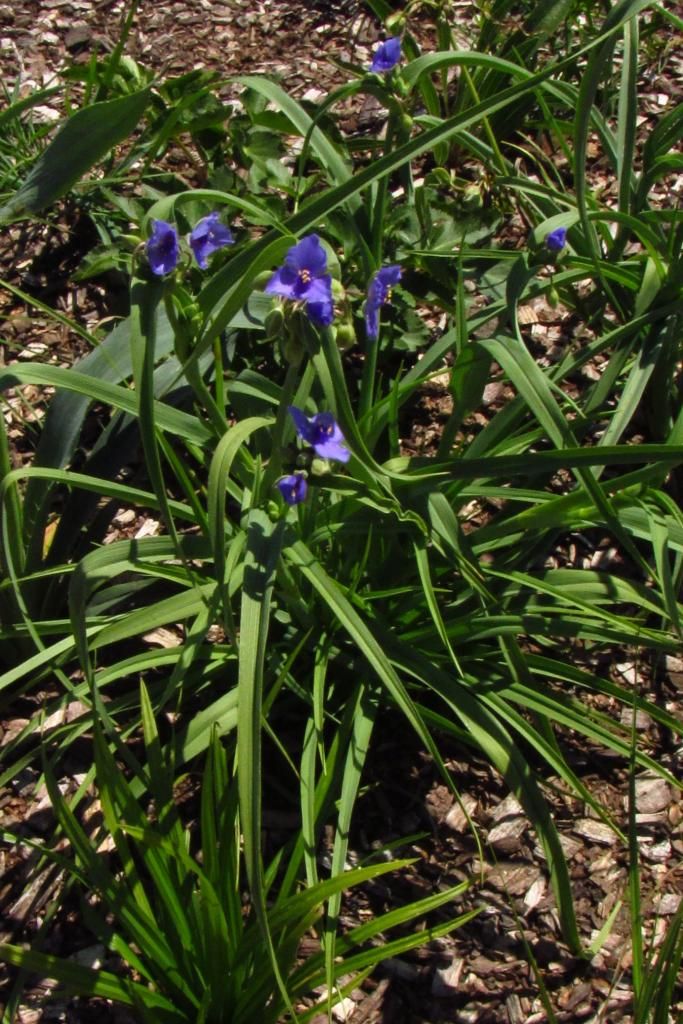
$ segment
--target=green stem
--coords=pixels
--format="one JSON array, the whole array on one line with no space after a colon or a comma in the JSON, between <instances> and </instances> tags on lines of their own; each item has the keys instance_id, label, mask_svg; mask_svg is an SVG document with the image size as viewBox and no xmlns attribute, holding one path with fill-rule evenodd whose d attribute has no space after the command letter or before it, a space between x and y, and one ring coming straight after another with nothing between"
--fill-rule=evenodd
<instances>
[{"instance_id":1,"label":"green stem","mask_svg":"<svg viewBox=\"0 0 683 1024\"><path fill-rule=\"evenodd\" d=\"M359 419L361 419L371 410L374 400L374 390L379 343L379 339L374 340L366 339L366 348L359 401Z\"/></svg>"},{"instance_id":2,"label":"green stem","mask_svg":"<svg viewBox=\"0 0 683 1024\"><path fill-rule=\"evenodd\" d=\"M300 364L296 365L289 363L281 394L281 398L273 431L273 440L271 456L261 480L261 499L266 499L276 480L281 475L282 457L282 452L287 424L288 408L292 401L296 390Z\"/></svg>"},{"instance_id":3,"label":"green stem","mask_svg":"<svg viewBox=\"0 0 683 1024\"><path fill-rule=\"evenodd\" d=\"M223 411L223 415L225 415L226 400L225 399L225 386L223 371L223 355L222 346L220 338L216 338L213 343L214 357L215 386L216 402L218 409Z\"/></svg>"}]
</instances>

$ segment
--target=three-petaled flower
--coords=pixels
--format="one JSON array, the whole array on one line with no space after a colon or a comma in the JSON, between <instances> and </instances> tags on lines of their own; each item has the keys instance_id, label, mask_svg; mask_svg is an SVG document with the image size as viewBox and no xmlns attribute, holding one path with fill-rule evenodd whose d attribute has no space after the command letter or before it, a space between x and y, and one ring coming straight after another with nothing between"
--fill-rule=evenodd
<instances>
[{"instance_id":1,"label":"three-petaled flower","mask_svg":"<svg viewBox=\"0 0 683 1024\"><path fill-rule=\"evenodd\" d=\"M171 272L175 269L179 256L179 243L177 231L174 226L163 220L152 220L152 233L145 246L147 258L152 272L159 277Z\"/></svg>"},{"instance_id":2,"label":"three-petaled flower","mask_svg":"<svg viewBox=\"0 0 683 1024\"><path fill-rule=\"evenodd\" d=\"M306 497L308 488L306 480L303 474L299 473L295 473L290 475L285 476L279 480L277 485L284 500L288 505L293 506L304 501Z\"/></svg>"},{"instance_id":3,"label":"three-petaled flower","mask_svg":"<svg viewBox=\"0 0 683 1024\"><path fill-rule=\"evenodd\" d=\"M293 419L298 435L308 444L312 447L317 455L322 458L332 459L346 463L350 458L350 452L345 445L345 440L341 430L331 414L325 412L319 413L310 418L300 409L294 406L289 406L289 411Z\"/></svg>"},{"instance_id":4,"label":"three-petaled flower","mask_svg":"<svg viewBox=\"0 0 683 1024\"><path fill-rule=\"evenodd\" d=\"M390 37L378 46L374 52L372 61L370 68L370 72L384 73L393 69L401 58L401 41L400 37Z\"/></svg>"},{"instance_id":5,"label":"three-petaled flower","mask_svg":"<svg viewBox=\"0 0 683 1024\"><path fill-rule=\"evenodd\" d=\"M221 248L234 243L234 239L229 229L220 221L218 212L214 211L199 221L190 234L190 245L200 269L206 269L208 265L208 257Z\"/></svg>"},{"instance_id":6,"label":"three-petaled flower","mask_svg":"<svg viewBox=\"0 0 683 1024\"><path fill-rule=\"evenodd\" d=\"M545 235L545 245L551 252L556 253L560 252L565 247L567 231L566 227L559 227Z\"/></svg>"},{"instance_id":7,"label":"three-petaled flower","mask_svg":"<svg viewBox=\"0 0 683 1024\"><path fill-rule=\"evenodd\" d=\"M284 264L275 271L265 287L267 293L278 295L287 299L304 303L307 314L312 322L320 326L327 326L332 323L334 316L331 277L327 272L327 259L325 251L316 234L312 234L301 239L299 243L289 249L286 255Z\"/></svg>"},{"instance_id":8,"label":"three-petaled flower","mask_svg":"<svg viewBox=\"0 0 683 1024\"><path fill-rule=\"evenodd\" d=\"M381 307L391 300L393 286L397 284L400 279L402 271L400 266L394 265L382 268L374 275L369 284L365 308L365 320L367 339L376 340L379 335L379 315Z\"/></svg>"}]
</instances>

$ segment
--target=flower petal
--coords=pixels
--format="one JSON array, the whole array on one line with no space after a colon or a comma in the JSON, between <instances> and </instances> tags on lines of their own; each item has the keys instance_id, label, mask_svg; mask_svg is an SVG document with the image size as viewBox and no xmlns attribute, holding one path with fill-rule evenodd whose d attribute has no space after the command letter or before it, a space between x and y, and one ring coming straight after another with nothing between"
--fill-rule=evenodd
<instances>
[{"instance_id":1,"label":"flower petal","mask_svg":"<svg viewBox=\"0 0 683 1024\"><path fill-rule=\"evenodd\" d=\"M327 256L318 236L314 233L301 239L298 244L289 249L285 261L286 265L297 271L307 270L312 278L321 277L327 271Z\"/></svg>"},{"instance_id":2,"label":"flower petal","mask_svg":"<svg viewBox=\"0 0 683 1024\"><path fill-rule=\"evenodd\" d=\"M321 457L346 462L350 459L350 453L345 444L345 439L340 428L330 413L323 412L316 415L311 421L311 427L313 435L312 445L316 454Z\"/></svg>"},{"instance_id":3,"label":"flower petal","mask_svg":"<svg viewBox=\"0 0 683 1024\"><path fill-rule=\"evenodd\" d=\"M306 443L312 444L314 440L315 434L313 423L305 414L302 410L294 406L289 406L288 410L294 422L297 433Z\"/></svg>"},{"instance_id":4,"label":"flower petal","mask_svg":"<svg viewBox=\"0 0 683 1024\"><path fill-rule=\"evenodd\" d=\"M401 267L397 265L392 265L380 269L372 278L369 285L365 309L365 321L368 340L376 340L379 334L379 311L382 305L389 301L391 288L399 281L402 273Z\"/></svg>"},{"instance_id":5,"label":"flower petal","mask_svg":"<svg viewBox=\"0 0 683 1024\"><path fill-rule=\"evenodd\" d=\"M312 322L320 326L328 326L333 322L334 314L331 279L330 275L325 275L314 279L310 282L305 291L306 311Z\"/></svg>"},{"instance_id":6,"label":"flower petal","mask_svg":"<svg viewBox=\"0 0 683 1024\"><path fill-rule=\"evenodd\" d=\"M178 235L174 226L164 220L151 220L152 233L145 247L146 255L152 272L158 276L162 276L173 271L177 264L179 256L179 248Z\"/></svg>"},{"instance_id":7,"label":"flower petal","mask_svg":"<svg viewBox=\"0 0 683 1024\"><path fill-rule=\"evenodd\" d=\"M370 67L370 71L381 73L389 71L398 63L401 58L401 41L400 37L391 37L376 47Z\"/></svg>"},{"instance_id":8,"label":"flower petal","mask_svg":"<svg viewBox=\"0 0 683 1024\"><path fill-rule=\"evenodd\" d=\"M208 262L208 257L214 252L228 245L233 244L234 240L230 230L220 221L218 212L214 211L199 221L190 235L190 244L198 264L202 269L206 269Z\"/></svg>"},{"instance_id":9,"label":"flower petal","mask_svg":"<svg viewBox=\"0 0 683 1024\"><path fill-rule=\"evenodd\" d=\"M317 443L314 447L316 454L321 457L336 460L345 463L349 461L351 454L349 450L345 447L343 435L338 427L335 436L328 438L321 442Z\"/></svg>"},{"instance_id":10,"label":"flower petal","mask_svg":"<svg viewBox=\"0 0 683 1024\"><path fill-rule=\"evenodd\" d=\"M371 302L369 297L365 309L365 321L366 333L368 340L375 341L379 336L379 303Z\"/></svg>"},{"instance_id":11,"label":"flower petal","mask_svg":"<svg viewBox=\"0 0 683 1024\"><path fill-rule=\"evenodd\" d=\"M306 497L308 488L306 480L303 474L299 473L286 476L279 480L277 485L283 498L288 505L293 506L304 501Z\"/></svg>"},{"instance_id":12,"label":"flower petal","mask_svg":"<svg viewBox=\"0 0 683 1024\"><path fill-rule=\"evenodd\" d=\"M545 246L551 251L556 253L561 251L565 247L566 241L567 229L564 227L560 227L548 233L545 237Z\"/></svg>"},{"instance_id":13,"label":"flower petal","mask_svg":"<svg viewBox=\"0 0 683 1024\"><path fill-rule=\"evenodd\" d=\"M298 273L291 267L285 265L277 269L267 283L264 290L270 294L276 294L289 299L296 299L299 297L296 293L295 289L299 279Z\"/></svg>"}]
</instances>

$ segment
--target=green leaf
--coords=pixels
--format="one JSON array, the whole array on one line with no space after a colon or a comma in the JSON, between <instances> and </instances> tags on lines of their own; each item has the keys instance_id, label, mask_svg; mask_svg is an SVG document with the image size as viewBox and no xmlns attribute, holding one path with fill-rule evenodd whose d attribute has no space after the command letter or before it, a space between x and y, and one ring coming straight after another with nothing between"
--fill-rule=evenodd
<instances>
[{"instance_id":1,"label":"green leaf","mask_svg":"<svg viewBox=\"0 0 683 1024\"><path fill-rule=\"evenodd\" d=\"M78 111L65 122L32 169L24 183L6 205L0 208L0 223L9 223L26 214L35 214L63 195L116 145L132 133L147 107L152 93L148 88L119 99L94 104Z\"/></svg>"},{"instance_id":2,"label":"green leaf","mask_svg":"<svg viewBox=\"0 0 683 1024\"><path fill-rule=\"evenodd\" d=\"M151 989L119 978L107 971L95 970L67 961L55 956L3 943L0 947L0 959L20 968L58 981L70 991L80 995L90 995L97 996L130 1006L135 1006L139 1003L158 1012L160 1021L176 1024L185 1024L186 1018L184 1014L176 1010L171 1003Z\"/></svg>"}]
</instances>

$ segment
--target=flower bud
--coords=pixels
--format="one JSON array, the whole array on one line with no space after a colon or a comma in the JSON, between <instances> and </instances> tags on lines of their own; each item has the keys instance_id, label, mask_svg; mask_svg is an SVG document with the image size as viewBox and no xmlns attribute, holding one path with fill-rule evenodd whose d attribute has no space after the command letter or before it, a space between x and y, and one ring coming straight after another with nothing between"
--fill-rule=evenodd
<instances>
[{"instance_id":1,"label":"flower bud","mask_svg":"<svg viewBox=\"0 0 683 1024\"><path fill-rule=\"evenodd\" d=\"M269 341L275 341L281 336L285 319L283 309L281 305L277 304L270 310L265 319L265 338Z\"/></svg>"},{"instance_id":2,"label":"flower bud","mask_svg":"<svg viewBox=\"0 0 683 1024\"><path fill-rule=\"evenodd\" d=\"M290 332L282 345L282 353L285 360L291 365L296 367L300 365L305 355L305 347L301 339L297 334Z\"/></svg>"},{"instance_id":3,"label":"flower bud","mask_svg":"<svg viewBox=\"0 0 683 1024\"><path fill-rule=\"evenodd\" d=\"M405 111L403 111L400 116L400 124L401 132L405 134L406 136L410 134L413 126L413 118Z\"/></svg>"},{"instance_id":4,"label":"flower bud","mask_svg":"<svg viewBox=\"0 0 683 1024\"><path fill-rule=\"evenodd\" d=\"M336 342L338 347L342 352L347 350L356 344L356 334L353 325L348 319L340 323L336 330Z\"/></svg>"}]
</instances>

